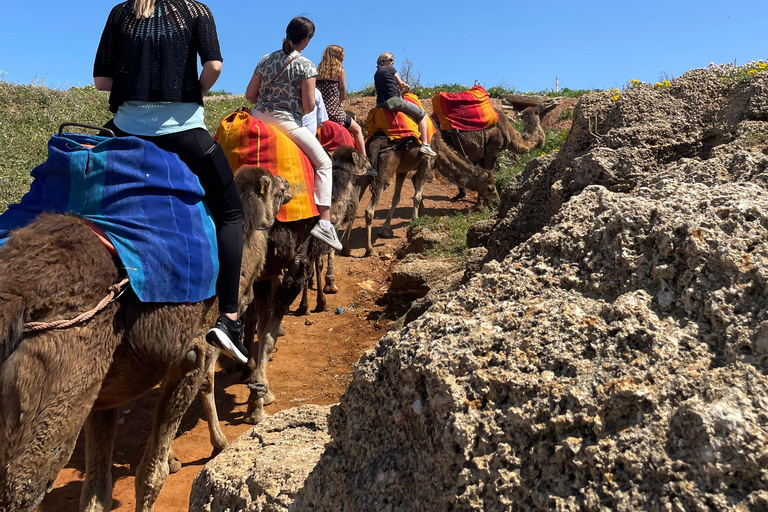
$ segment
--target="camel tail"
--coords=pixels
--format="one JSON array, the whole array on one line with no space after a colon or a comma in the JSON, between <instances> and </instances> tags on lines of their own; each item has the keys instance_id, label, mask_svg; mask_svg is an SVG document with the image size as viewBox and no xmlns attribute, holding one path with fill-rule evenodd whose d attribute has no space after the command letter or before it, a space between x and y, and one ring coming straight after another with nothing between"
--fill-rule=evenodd
<instances>
[{"instance_id":1,"label":"camel tail","mask_svg":"<svg viewBox=\"0 0 768 512\"><path fill-rule=\"evenodd\" d=\"M0 311L0 364L6 360L18 347L22 343L23 335L25 306L22 297L14 297L10 299L4 298L0 299L1 306Z\"/></svg>"}]
</instances>

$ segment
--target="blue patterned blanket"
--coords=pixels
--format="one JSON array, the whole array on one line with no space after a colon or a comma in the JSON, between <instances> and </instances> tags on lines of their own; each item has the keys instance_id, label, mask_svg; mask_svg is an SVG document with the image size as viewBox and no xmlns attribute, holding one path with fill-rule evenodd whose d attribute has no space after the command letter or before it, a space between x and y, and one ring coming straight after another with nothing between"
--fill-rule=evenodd
<instances>
[{"instance_id":1,"label":"blue patterned blanket","mask_svg":"<svg viewBox=\"0 0 768 512\"><path fill-rule=\"evenodd\" d=\"M214 296L218 268L215 228L209 212L203 200L204 192L197 178L175 154L161 150L154 144L135 137L111 138L92 135L64 133L50 137L48 144L48 159L32 171L33 182L30 190L18 204L10 205L0 218L0 246L12 230L26 225L42 212L70 212L88 219L105 233L113 244L123 265L127 270L131 285L139 299L144 302L196 302Z\"/></svg>"}]
</instances>

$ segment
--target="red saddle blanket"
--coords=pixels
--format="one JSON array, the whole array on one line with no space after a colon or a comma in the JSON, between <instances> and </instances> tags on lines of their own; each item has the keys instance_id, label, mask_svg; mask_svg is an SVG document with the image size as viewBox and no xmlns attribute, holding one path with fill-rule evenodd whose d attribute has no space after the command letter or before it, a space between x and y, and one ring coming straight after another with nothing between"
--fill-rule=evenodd
<instances>
[{"instance_id":1,"label":"red saddle blanket","mask_svg":"<svg viewBox=\"0 0 768 512\"><path fill-rule=\"evenodd\" d=\"M354 141L349 131L340 124L333 121L325 121L320 129L318 129L318 134L321 144L326 151L330 153L340 146L350 146L354 147Z\"/></svg>"},{"instance_id":2,"label":"red saddle blanket","mask_svg":"<svg viewBox=\"0 0 768 512\"><path fill-rule=\"evenodd\" d=\"M475 85L467 91L456 93L438 92L432 97L433 110L439 121L441 131L452 129L466 131L478 131L495 125L498 121L498 115L494 109L487 91L479 85Z\"/></svg>"}]
</instances>

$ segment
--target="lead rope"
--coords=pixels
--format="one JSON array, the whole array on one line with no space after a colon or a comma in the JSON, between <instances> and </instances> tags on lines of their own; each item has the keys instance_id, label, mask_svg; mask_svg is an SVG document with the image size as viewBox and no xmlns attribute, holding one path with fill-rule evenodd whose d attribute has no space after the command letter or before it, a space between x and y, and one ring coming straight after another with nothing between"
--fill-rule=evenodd
<instances>
[{"instance_id":1,"label":"lead rope","mask_svg":"<svg viewBox=\"0 0 768 512\"><path fill-rule=\"evenodd\" d=\"M37 331L52 329L63 329L85 321L91 318L97 313L103 309L115 298L123 291L123 287L129 283L129 279L125 278L119 283L113 284L110 288L109 294L102 299L94 308L87 312L81 314L74 318L67 320L59 320L51 322L31 322L24 324L24 332Z\"/></svg>"}]
</instances>

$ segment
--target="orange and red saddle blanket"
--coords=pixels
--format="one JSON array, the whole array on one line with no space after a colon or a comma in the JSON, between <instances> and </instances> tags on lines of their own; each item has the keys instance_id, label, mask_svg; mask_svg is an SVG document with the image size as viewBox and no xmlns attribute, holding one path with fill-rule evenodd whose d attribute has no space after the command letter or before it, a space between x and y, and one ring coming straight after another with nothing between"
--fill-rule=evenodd
<instances>
[{"instance_id":1,"label":"orange and red saddle blanket","mask_svg":"<svg viewBox=\"0 0 768 512\"><path fill-rule=\"evenodd\" d=\"M354 147L354 142L349 131L340 124L329 120L323 123L322 127L318 129L318 137L323 148L330 153L340 146L350 146Z\"/></svg>"},{"instance_id":2,"label":"orange and red saddle blanket","mask_svg":"<svg viewBox=\"0 0 768 512\"><path fill-rule=\"evenodd\" d=\"M498 115L493 107L488 93L483 87L476 85L466 91L457 93L437 92L432 99L433 111L437 116L441 130L479 131L495 125L498 121Z\"/></svg>"},{"instance_id":3,"label":"orange and red saddle blanket","mask_svg":"<svg viewBox=\"0 0 768 512\"><path fill-rule=\"evenodd\" d=\"M263 167L274 175L284 177L291 186L293 197L289 202L281 207L276 218L283 222L297 221L319 215L315 202L314 191L314 170L310 161L294 142L276 128L253 118L247 111L236 111L225 117L217 128L216 138L226 155L233 173L246 164Z\"/></svg>"},{"instance_id":4,"label":"orange and red saddle blanket","mask_svg":"<svg viewBox=\"0 0 768 512\"><path fill-rule=\"evenodd\" d=\"M366 126L369 137L378 132L382 132L391 140L396 141L410 137L414 137L420 140L420 134L417 123L409 116L401 112L394 112L384 108L374 108L369 111L366 120ZM412 103L423 109L423 107L417 96L411 93L404 93L403 99ZM431 120L428 116L427 126L428 140L431 140L432 136L436 130Z\"/></svg>"}]
</instances>

